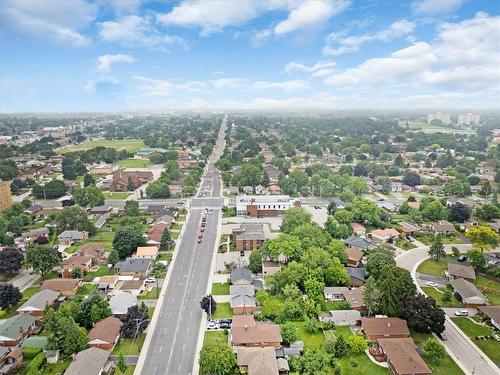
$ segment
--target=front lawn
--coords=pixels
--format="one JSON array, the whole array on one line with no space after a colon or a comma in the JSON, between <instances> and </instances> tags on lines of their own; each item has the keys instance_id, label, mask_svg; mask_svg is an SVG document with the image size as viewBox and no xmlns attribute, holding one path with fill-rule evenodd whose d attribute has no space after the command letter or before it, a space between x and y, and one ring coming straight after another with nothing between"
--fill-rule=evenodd
<instances>
[{"instance_id":1,"label":"front lawn","mask_svg":"<svg viewBox=\"0 0 500 375\"><path fill-rule=\"evenodd\" d=\"M152 164L151 163L149 159L126 159L122 160L118 160L116 164L121 167L126 168L143 168L147 167Z\"/></svg>"},{"instance_id":2,"label":"front lawn","mask_svg":"<svg viewBox=\"0 0 500 375\"><path fill-rule=\"evenodd\" d=\"M341 374L358 375L387 375L391 372L386 368L377 365L371 361L365 353L350 353L347 357L336 360L336 362L341 369Z\"/></svg>"},{"instance_id":3,"label":"front lawn","mask_svg":"<svg viewBox=\"0 0 500 375\"><path fill-rule=\"evenodd\" d=\"M92 281L94 278L108 275L112 275L116 273L115 269L111 268L106 267L108 266L101 266L95 271L93 271L86 274L83 278L84 281Z\"/></svg>"},{"instance_id":4,"label":"front lawn","mask_svg":"<svg viewBox=\"0 0 500 375\"><path fill-rule=\"evenodd\" d=\"M418 266L416 272L427 274L439 276L444 276L444 271L448 269L448 264L446 261L442 260L436 261L432 259L427 259Z\"/></svg>"},{"instance_id":5,"label":"front lawn","mask_svg":"<svg viewBox=\"0 0 500 375\"><path fill-rule=\"evenodd\" d=\"M219 339L221 339L226 342L227 342L228 339L223 330L218 330L220 331L205 331L204 340L204 345L211 343Z\"/></svg>"},{"instance_id":6,"label":"front lawn","mask_svg":"<svg viewBox=\"0 0 500 375\"><path fill-rule=\"evenodd\" d=\"M93 242L112 242L114 238L115 234L114 231L106 230L102 229L97 231L95 235L90 238L89 240Z\"/></svg>"},{"instance_id":7,"label":"front lawn","mask_svg":"<svg viewBox=\"0 0 500 375\"><path fill-rule=\"evenodd\" d=\"M22 302L25 302L35 294L40 291L40 287L36 286L32 286L25 289L22 293Z\"/></svg>"},{"instance_id":8,"label":"front lawn","mask_svg":"<svg viewBox=\"0 0 500 375\"><path fill-rule=\"evenodd\" d=\"M500 343L493 339L476 339L477 336L487 336L491 334L491 328L487 326L481 325L475 323L470 319L466 317L455 317L451 319L493 362L498 363L500 362L500 350L499 352Z\"/></svg>"},{"instance_id":9,"label":"front lawn","mask_svg":"<svg viewBox=\"0 0 500 375\"><path fill-rule=\"evenodd\" d=\"M171 231L171 238L175 240L176 239L179 237L179 233L181 233L177 231L173 231L172 233Z\"/></svg>"},{"instance_id":10,"label":"front lawn","mask_svg":"<svg viewBox=\"0 0 500 375\"><path fill-rule=\"evenodd\" d=\"M464 243L458 236L454 234L449 234L451 235L445 235L441 236L442 243L446 245L447 244L462 244ZM433 242L435 237L433 234L416 234L415 237L421 242L428 246L432 245Z\"/></svg>"},{"instance_id":11,"label":"front lawn","mask_svg":"<svg viewBox=\"0 0 500 375\"><path fill-rule=\"evenodd\" d=\"M297 328L297 334L298 340L304 341L304 348L318 349L323 350L324 346L324 342L325 338L323 333L321 330L316 333L311 333L307 332L304 328L304 322L292 322Z\"/></svg>"},{"instance_id":12,"label":"front lawn","mask_svg":"<svg viewBox=\"0 0 500 375\"><path fill-rule=\"evenodd\" d=\"M90 284L84 284L80 286L77 291L77 295L89 295L93 293L96 288L96 285Z\"/></svg>"},{"instance_id":13,"label":"front lawn","mask_svg":"<svg viewBox=\"0 0 500 375\"><path fill-rule=\"evenodd\" d=\"M71 362L71 358L69 358L58 362L54 364L45 364L41 369L41 375L51 375L62 374L69 366Z\"/></svg>"},{"instance_id":14,"label":"front lawn","mask_svg":"<svg viewBox=\"0 0 500 375\"><path fill-rule=\"evenodd\" d=\"M443 293L439 291L432 287L422 287L422 289L426 295L435 299L438 306L445 307L464 307L464 305L459 301L457 299L453 293L452 295L451 302L445 303L442 300Z\"/></svg>"},{"instance_id":15,"label":"front lawn","mask_svg":"<svg viewBox=\"0 0 500 375\"><path fill-rule=\"evenodd\" d=\"M170 262L172 258L173 254L172 252L160 252L156 260L159 261L165 261Z\"/></svg>"},{"instance_id":16,"label":"front lawn","mask_svg":"<svg viewBox=\"0 0 500 375\"><path fill-rule=\"evenodd\" d=\"M500 305L500 293L485 293L486 297L487 297L488 301L491 305Z\"/></svg>"},{"instance_id":17,"label":"front lawn","mask_svg":"<svg viewBox=\"0 0 500 375\"><path fill-rule=\"evenodd\" d=\"M161 288L155 287L154 286L151 290L144 294L139 295L138 299L154 300L158 298Z\"/></svg>"},{"instance_id":18,"label":"front lawn","mask_svg":"<svg viewBox=\"0 0 500 375\"><path fill-rule=\"evenodd\" d=\"M461 375L464 373L460 368L450 356L446 352L443 362L439 365L430 364L426 359L424 354L423 359L432 370L433 375ZM432 335L430 334L421 333L412 331L411 336L418 347L422 348L423 344L427 338L432 337Z\"/></svg>"},{"instance_id":19,"label":"front lawn","mask_svg":"<svg viewBox=\"0 0 500 375\"><path fill-rule=\"evenodd\" d=\"M491 279L481 275L476 276L475 284L480 287L491 288L492 288L497 290L500 295L500 281Z\"/></svg>"},{"instance_id":20,"label":"front lawn","mask_svg":"<svg viewBox=\"0 0 500 375\"><path fill-rule=\"evenodd\" d=\"M404 250L409 250L415 248L416 248L416 246L410 242L406 240L399 238L394 245Z\"/></svg>"},{"instance_id":21,"label":"front lawn","mask_svg":"<svg viewBox=\"0 0 500 375\"><path fill-rule=\"evenodd\" d=\"M132 194L132 192L103 192L103 193L105 200L125 200L128 196Z\"/></svg>"},{"instance_id":22,"label":"front lawn","mask_svg":"<svg viewBox=\"0 0 500 375\"><path fill-rule=\"evenodd\" d=\"M139 355L139 350L143 345L147 334L143 333L138 338L134 339L120 338L113 351L113 354L118 355L120 353L124 355L124 356L129 355Z\"/></svg>"},{"instance_id":23,"label":"front lawn","mask_svg":"<svg viewBox=\"0 0 500 375\"><path fill-rule=\"evenodd\" d=\"M217 319L232 318L232 310L230 306L230 303L217 303L215 312L212 315L212 319Z\"/></svg>"},{"instance_id":24,"label":"front lawn","mask_svg":"<svg viewBox=\"0 0 500 375\"><path fill-rule=\"evenodd\" d=\"M229 295L230 293L230 287L229 283L213 283L212 285L212 289L211 294L214 295Z\"/></svg>"}]
</instances>

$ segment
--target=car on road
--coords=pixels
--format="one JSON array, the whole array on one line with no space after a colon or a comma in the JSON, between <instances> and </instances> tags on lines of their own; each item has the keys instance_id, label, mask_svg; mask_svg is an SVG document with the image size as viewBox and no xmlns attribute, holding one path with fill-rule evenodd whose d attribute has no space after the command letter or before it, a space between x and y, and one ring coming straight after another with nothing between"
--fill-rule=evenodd
<instances>
[{"instance_id":1,"label":"car on road","mask_svg":"<svg viewBox=\"0 0 500 375\"><path fill-rule=\"evenodd\" d=\"M145 279L145 283L148 284L156 283L156 278L152 277L149 277Z\"/></svg>"},{"instance_id":2,"label":"car on road","mask_svg":"<svg viewBox=\"0 0 500 375\"><path fill-rule=\"evenodd\" d=\"M175 204L180 205L184 205L184 202L183 201L179 201Z\"/></svg>"},{"instance_id":3,"label":"car on road","mask_svg":"<svg viewBox=\"0 0 500 375\"><path fill-rule=\"evenodd\" d=\"M431 281L427 281L426 284L426 286L433 287L438 287L438 284L435 282Z\"/></svg>"},{"instance_id":4,"label":"car on road","mask_svg":"<svg viewBox=\"0 0 500 375\"><path fill-rule=\"evenodd\" d=\"M202 239L203 237L201 233L198 237L198 241L197 241L199 245L202 241Z\"/></svg>"},{"instance_id":5,"label":"car on road","mask_svg":"<svg viewBox=\"0 0 500 375\"><path fill-rule=\"evenodd\" d=\"M467 310L459 310L455 311L455 316L468 316L469 314Z\"/></svg>"},{"instance_id":6,"label":"car on road","mask_svg":"<svg viewBox=\"0 0 500 375\"><path fill-rule=\"evenodd\" d=\"M447 341L447 336L445 331L440 332L442 333L437 333L437 336L443 341Z\"/></svg>"}]
</instances>

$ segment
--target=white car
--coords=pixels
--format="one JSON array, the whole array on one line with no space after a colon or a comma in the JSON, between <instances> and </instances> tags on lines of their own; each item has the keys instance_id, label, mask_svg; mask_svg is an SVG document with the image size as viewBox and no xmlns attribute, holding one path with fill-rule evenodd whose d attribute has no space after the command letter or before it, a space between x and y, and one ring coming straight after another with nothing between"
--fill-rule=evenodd
<instances>
[{"instance_id":1,"label":"white car","mask_svg":"<svg viewBox=\"0 0 500 375\"><path fill-rule=\"evenodd\" d=\"M469 314L467 310L457 310L456 312L455 310L455 315L458 316L468 316Z\"/></svg>"},{"instance_id":2,"label":"white car","mask_svg":"<svg viewBox=\"0 0 500 375\"><path fill-rule=\"evenodd\" d=\"M431 281L427 281L426 284L426 286L433 287L438 287L438 284L435 282Z\"/></svg>"},{"instance_id":3,"label":"white car","mask_svg":"<svg viewBox=\"0 0 500 375\"><path fill-rule=\"evenodd\" d=\"M147 278L145 279L145 283L148 284L156 283L156 278L152 277Z\"/></svg>"},{"instance_id":4,"label":"white car","mask_svg":"<svg viewBox=\"0 0 500 375\"><path fill-rule=\"evenodd\" d=\"M213 329L217 329L219 328L219 324L213 321L208 321L206 327L208 330Z\"/></svg>"}]
</instances>

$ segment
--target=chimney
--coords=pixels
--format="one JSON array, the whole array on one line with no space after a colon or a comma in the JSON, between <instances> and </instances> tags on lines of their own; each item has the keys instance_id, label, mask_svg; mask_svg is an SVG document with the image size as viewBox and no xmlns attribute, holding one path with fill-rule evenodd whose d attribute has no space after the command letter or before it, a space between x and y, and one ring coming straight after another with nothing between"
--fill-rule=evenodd
<instances>
[{"instance_id":1,"label":"chimney","mask_svg":"<svg viewBox=\"0 0 500 375\"><path fill-rule=\"evenodd\" d=\"M246 323L244 327L245 329L246 332L248 328L248 326Z\"/></svg>"}]
</instances>

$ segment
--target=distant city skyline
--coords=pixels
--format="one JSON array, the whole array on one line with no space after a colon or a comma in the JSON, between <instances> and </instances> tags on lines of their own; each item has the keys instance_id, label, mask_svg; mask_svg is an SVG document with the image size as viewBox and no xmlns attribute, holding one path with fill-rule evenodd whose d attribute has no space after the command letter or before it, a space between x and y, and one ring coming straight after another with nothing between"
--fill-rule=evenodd
<instances>
[{"instance_id":1,"label":"distant city skyline","mask_svg":"<svg viewBox=\"0 0 500 375\"><path fill-rule=\"evenodd\" d=\"M456 110L460 113L497 108L500 101L500 5L494 0L416 0L406 1L306 0L302 1L268 0L185 0L168 2L156 0L115 0L25 1L3 0L0 6L0 112L48 112L235 109L272 110L412 109Z\"/></svg>"}]
</instances>

